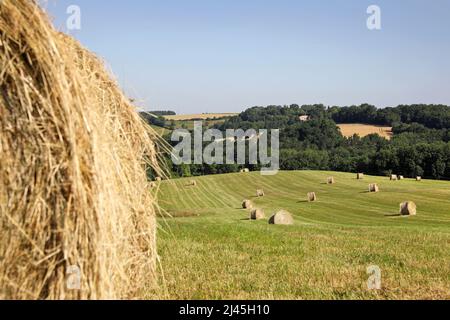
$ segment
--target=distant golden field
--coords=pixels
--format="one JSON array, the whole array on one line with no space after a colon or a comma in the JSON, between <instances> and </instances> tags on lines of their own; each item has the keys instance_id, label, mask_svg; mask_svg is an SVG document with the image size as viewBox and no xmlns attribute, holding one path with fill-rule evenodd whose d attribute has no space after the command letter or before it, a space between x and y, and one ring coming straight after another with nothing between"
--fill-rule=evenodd
<instances>
[{"instance_id":1,"label":"distant golden field","mask_svg":"<svg viewBox=\"0 0 450 320\"><path fill-rule=\"evenodd\" d=\"M391 127L385 127L372 125L360 124L339 124L338 127L340 128L342 135L346 137L350 137L357 133L360 137L364 137L371 134L377 134L389 140L393 135Z\"/></svg>"},{"instance_id":2,"label":"distant golden field","mask_svg":"<svg viewBox=\"0 0 450 320\"><path fill-rule=\"evenodd\" d=\"M165 119L169 120L184 121L196 119L205 119L203 120L210 119L218 119L222 118L235 116L239 114L237 113L209 113L207 114L198 114L182 115L168 116L164 116Z\"/></svg>"}]
</instances>

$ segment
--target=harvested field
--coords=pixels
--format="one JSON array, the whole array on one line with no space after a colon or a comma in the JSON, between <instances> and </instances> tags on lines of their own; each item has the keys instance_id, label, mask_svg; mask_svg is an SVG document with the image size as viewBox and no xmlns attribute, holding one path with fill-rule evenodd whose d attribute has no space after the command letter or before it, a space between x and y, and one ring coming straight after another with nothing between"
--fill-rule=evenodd
<instances>
[{"instance_id":1,"label":"harvested field","mask_svg":"<svg viewBox=\"0 0 450 320\"><path fill-rule=\"evenodd\" d=\"M168 233L159 233L158 246L167 282L167 298L178 299L434 299L439 298L450 299L450 266L448 262L448 253L450 249L450 182L425 180L418 184L415 179L406 179L401 183L393 183L384 177L365 176L365 180L355 180L355 174L334 172L295 171L280 173L274 176L261 176L259 172L198 177L199 189L184 188L189 179L172 180L176 188L168 182L162 182L161 204L168 212L186 209L199 213L198 217L166 219ZM380 266L383 278L381 291L370 291L367 287L367 268L372 265ZM285 209L294 216L294 226L270 226L267 220L272 214ZM249 212L240 208L244 198L251 198L256 208L264 209L267 219L258 221L249 221ZM420 211L417 216L403 217L399 215L399 204L406 200L415 202ZM320 202L310 203L303 198L312 189L320 196ZM383 192L367 193L368 182L378 184ZM323 183L331 174L339 182L332 188ZM253 191L263 187L267 197L256 198Z\"/></svg>"},{"instance_id":2,"label":"harvested field","mask_svg":"<svg viewBox=\"0 0 450 320\"><path fill-rule=\"evenodd\" d=\"M356 134L360 136L360 137L364 137L371 134L377 134L389 140L392 138L392 127L387 127L370 125L362 124L338 124L339 129L340 128L341 132L344 137L351 137Z\"/></svg>"}]
</instances>

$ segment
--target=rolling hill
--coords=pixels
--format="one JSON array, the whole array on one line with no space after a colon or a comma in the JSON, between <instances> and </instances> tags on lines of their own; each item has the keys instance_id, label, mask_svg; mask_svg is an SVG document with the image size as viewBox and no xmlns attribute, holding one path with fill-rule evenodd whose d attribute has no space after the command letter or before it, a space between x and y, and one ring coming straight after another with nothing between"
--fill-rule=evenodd
<instances>
[{"instance_id":1,"label":"rolling hill","mask_svg":"<svg viewBox=\"0 0 450 320\"><path fill-rule=\"evenodd\" d=\"M159 192L159 204L171 217L160 218L159 251L165 276L166 298L178 299L381 299L450 298L450 266L448 262L450 246L450 182L425 180L420 182L409 180L391 182L387 178L366 176L364 180L356 180L356 175L344 173L298 171L294 172L281 172L275 176L261 176L259 172L197 177L197 186L188 186L191 179L181 179L162 182ZM264 221L249 221L249 211L241 209L242 199L249 199L266 211L267 218L276 210L287 209L295 216L294 226L273 226ZM382 272L382 290L370 291L367 287L367 268L372 265L379 266ZM406 200L414 201L418 207L418 217L398 217L399 204ZM381 192L377 194L367 193L368 183L379 183ZM312 190L318 194L318 203L308 203L305 195ZM262 187L267 195L263 198L255 198L255 191ZM336 178L336 185L326 185L326 178L331 175Z\"/></svg>"}]
</instances>

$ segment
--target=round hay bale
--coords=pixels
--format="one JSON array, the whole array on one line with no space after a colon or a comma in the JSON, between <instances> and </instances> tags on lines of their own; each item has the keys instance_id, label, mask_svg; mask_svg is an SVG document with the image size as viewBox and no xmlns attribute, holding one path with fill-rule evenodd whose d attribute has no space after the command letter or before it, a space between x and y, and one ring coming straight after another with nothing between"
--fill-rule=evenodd
<instances>
[{"instance_id":1,"label":"round hay bale","mask_svg":"<svg viewBox=\"0 0 450 320\"><path fill-rule=\"evenodd\" d=\"M360 180L364 179L364 174L362 173L358 173L357 175L357 179Z\"/></svg>"},{"instance_id":2,"label":"round hay bale","mask_svg":"<svg viewBox=\"0 0 450 320\"><path fill-rule=\"evenodd\" d=\"M190 182L190 186L194 186L193 187L197 186L197 181L195 180L191 180Z\"/></svg>"},{"instance_id":3,"label":"round hay bale","mask_svg":"<svg viewBox=\"0 0 450 320\"><path fill-rule=\"evenodd\" d=\"M156 162L155 135L111 78L102 62L73 39L60 33L52 26L48 17L34 0L3 0L0 4L0 210L0 300L55 300L88 299L100 300L145 298L139 294L154 284L156 263L155 201L148 187L145 163L161 174ZM80 290L71 290L68 285L68 275L79 276L80 283L72 282Z\"/></svg>"},{"instance_id":4,"label":"round hay bale","mask_svg":"<svg viewBox=\"0 0 450 320\"><path fill-rule=\"evenodd\" d=\"M242 208L245 209L252 209L253 207L253 205L251 201L249 200L244 200L242 204Z\"/></svg>"},{"instance_id":5,"label":"round hay bale","mask_svg":"<svg viewBox=\"0 0 450 320\"><path fill-rule=\"evenodd\" d=\"M375 183L371 184L369 186L369 192L374 193L378 193L379 191L379 186Z\"/></svg>"},{"instance_id":6,"label":"round hay bale","mask_svg":"<svg viewBox=\"0 0 450 320\"><path fill-rule=\"evenodd\" d=\"M242 170L241 168L240 173L248 173L251 171L247 168L243 169Z\"/></svg>"},{"instance_id":7,"label":"round hay bale","mask_svg":"<svg viewBox=\"0 0 450 320\"><path fill-rule=\"evenodd\" d=\"M259 197L264 197L265 195L264 191L261 189L260 189L256 191L256 196Z\"/></svg>"},{"instance_id":8,"label":"round hay bale","mask_svg":"<svg viewBox=\"0 0 450 320\"><path fill-rule=\"evenodd\" d=\"M252 219L250 220L262 220L266 218L264 210L260 209L255 209L253 210L252 210L250 218Z\"/></svg>"},{"instance_id":9,"label":"round hay bale","mask_svg":"<svg viewBox=\"0 0 450 320\"><path fill-rule=\"evenodd\" d=\"M416 181L420 182L421 180L422 182L422 177L418 176L416 177Z\"/></svg>"},{"instance_id":10,"label":"round hay bale","mask_svg":"<svg viewBox=\"0 0 450 320\"><path fill-rule=\"evenodd\" d=\"M404 180L404 176L400 175L398 176L398 180Z\"/></svg>"},{"instance_id":11,"label":"round hay bale","mask_svg":"<svg viewBox=\"0 0 450 320\"><path fill-rule=\"evenodd\" d=\"M398 176L396 175L391 175L390 178L391 181L397 181L398 180Z\"/></svg>"},{"instance_id":12,"label":"round hay bale","mask_svg":"<svg viewBox=\"0 0 450 320\"><path fill-rule=\"evenodd\" d=\"M327 180L327 184L331 185L334 184L335 184L335 178L333 177L328 177Z\"/></svg>"},{"instance_id":13,"label":"round hay bale","mask_svg":"<svg viewBox=\"0 0 450 320\"><path fill-rule=\"evenodd\" d=\"M400 214L404 216L413 216L417 215L417 207L415 203L411 201L407 201L400 204Z\"/></svg>"},{"instance_id":14,"label":"round hay bale","mask_svg":"<svg viewBox=\"0 0 450 320\"><path fill-rule=\"evenodd\" d=\"M313 202L317 201L317 197L315 192L311 192L307 194L307 198L309 202Z\"/></svg>"},{"instance_id":15,"label":"round hay bale","mask_svg":"<svg viewBox=\"0 0 450 320\"><path fill-rule=\"evenodd\" d=\"M294 222L292 214L287 211L283 210L280 210L271 217L269 221L269 224L278 225L293 225Z\"/></svg>"},{"instance_id":16,"label":"round hay bale","mask_svg":"<svg viewBox=\"0 0 450 320\"><path fill-rule=\"evenodd\" d=\"M155 180L157 182L161 182L162 180L162 178L160 177L156 177Z\"/></svg>"}]
</instances>

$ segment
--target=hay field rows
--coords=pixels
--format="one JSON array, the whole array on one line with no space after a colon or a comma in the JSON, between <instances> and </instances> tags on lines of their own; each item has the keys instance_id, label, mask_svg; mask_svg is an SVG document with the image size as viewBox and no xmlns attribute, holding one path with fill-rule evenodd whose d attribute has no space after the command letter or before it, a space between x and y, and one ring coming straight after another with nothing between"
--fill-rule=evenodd
<instances>
[{"instance_id":1,"label":"hay field rows","mask_svg":"<svg viewBox=\"0 0 450 320\"><path fill-rule=\"evenodd\" d=\"M419 182L408 180L393 182L384 177L367 177L360 181L353 174L303 171L299 172L280 172L277 176L263 177L258 173L209 176L196 178L198 186L188 187L190 179L181 179L162 183L158 203L175 217L160 219L159 252L165 277L166 298L179 299L381 299L450 298L450 183L426 180ZM240 208L244 198L249 198L259 207L265 209L267 218L275 210L286 209L293 213L296 223L292 226L271 226L265 221L248 221L249 212ZM371 265L378 265L382 271L382 291L367 290L367 268ZM406 200L414 201L418 207L418 217L397 217L400 203ZM367 193L368 183L378 183L382 192L376 194ZM318 202L308 203L305 196L312 191L317 192ZM336 185L326 185L326 178L332 174L336 179ZM256 189L264 189L266 197L255 198ZM147 296L154 297L150 291Z\"/></svg>"},{"instance_id":2,"label":"hay field rows","mask_svg":"<svg viewBox=\"0 0 450 320\"><path fill-rule=\"evenodd\" d=\"M373 125L361 124L338 124L339 129L340 127L341 132L344 137L351 137L356 134L360 136L360 137L364 137L371 134L377 134L389 140L392 138L392 128L390 127L377 126Z\"/></svg>"}]
</instances>

